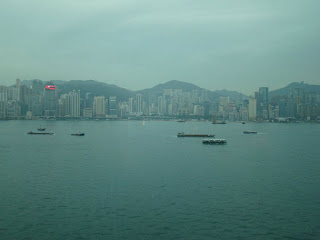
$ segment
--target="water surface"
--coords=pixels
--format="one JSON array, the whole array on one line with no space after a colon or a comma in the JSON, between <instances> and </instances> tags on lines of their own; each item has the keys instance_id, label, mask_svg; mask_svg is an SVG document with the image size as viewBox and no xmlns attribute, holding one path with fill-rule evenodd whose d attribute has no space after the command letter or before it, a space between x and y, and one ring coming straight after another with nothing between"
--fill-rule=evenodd
<instances>
[{"instance_id":1,"label":"water surface","mask_svg":"<svg viewBox=\"0 0 320 240\"><path fill-rule=\"evenodd\" d=\"M188 122L184 123L155 121L0 121L0 239L187 239L320 239L320 124L293 124L259 123L213 125L208 122ZM227 145L210 146L201 144L201 138L176 138L177 132L216 134L216 138L224 138L228 141ZM40 125L56 135L48 136L36 136L25 134L31 130L35 131ZM69 135L79 130L87 133L83 138ZM257 135L243 134L244 129L259 131Z\"/></svg>"}]
</instances>

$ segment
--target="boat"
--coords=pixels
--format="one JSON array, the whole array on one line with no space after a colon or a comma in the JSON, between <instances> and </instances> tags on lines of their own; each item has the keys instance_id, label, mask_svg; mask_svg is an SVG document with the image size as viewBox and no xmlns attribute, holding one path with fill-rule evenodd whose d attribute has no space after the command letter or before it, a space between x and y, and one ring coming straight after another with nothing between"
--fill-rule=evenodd
<instances>
[{"instance_id":1,"label":"boat","mask_svg":"<svg viewBox=\"0 0 320 240\"><path fill-rule=\"evenodd\" d=\"M217 122L212 122L212 124L226 124L226 122L224 121L215 121Z\"/></svg>"},{"instance_id":2,"label":"boat","mask_svg":"<svg viewBox=\"0 0 320 240\"><path fill-rule=\"evenodd\" d=\"M216 135L210 134L185 134L182 132L180 133L179 134L178 132L177 137L213 137Z\"/></svg>"},{"instance_id":3,"label":"boat","mask_svg":"<svg viewBox=\"0 0 320 240\"><path fill-rule=\"evenodd\" d=\"M244 121L242 121L242 124L246 124L246 122Z\"/></svg>"},{"instance_id":4,"label":"boat","mask_svg":"<svg viewBox=\"0 0 320 240\"><path fill-rule=\"evenodd\" d=\"M185 122L187 121L181 119L176 122Z\"/></svg>"},{"instance_id":5,"label":"boat","mask_svg":"<svg viewBox=\"0 0 320 240\"><path fill-rule=\"evenodd\" d=\"M224 139L205 139L201 142L204 144L225 144L228 142Z\"/></svg>"},{"instance_id":6,"label":"boat","mask_svg":"<svg viewBox=\"0 0 320 240\"><path fill-rule=\"evenodd\" d=\"M242 133L247 134L257 134L257 131L245 131Z\"/></svg>"},{"instance_id":7,"label":"boat","mask_svg":"<svg viewBox=\"0 0 320 240\"><path fill-rule=\"evenodd\" d=\"M73 136L84 136L85 134L86 133L79 132L77 133L70 134Z\"/></svg>"},{"instance_id":8,"label":"boat","mask_svg":"<svg viewBox=\"0 0 320 240\"><path fill-rule=\"evenodd\" d=\"M52 135L55 133L41 132L35 132L31 131L26 134L35 135Z\"/></svg>"},{"instance_id":9,"label":"boat","mask_svg":"<svg viewBox=\"0 0 320 240\"><path fill-rule=\"evenodd\" d=\"M45 131L46 129L47 128L42 128L40 125L40 127L36 129L39 131Z\"/></svg>"}]
</instances>

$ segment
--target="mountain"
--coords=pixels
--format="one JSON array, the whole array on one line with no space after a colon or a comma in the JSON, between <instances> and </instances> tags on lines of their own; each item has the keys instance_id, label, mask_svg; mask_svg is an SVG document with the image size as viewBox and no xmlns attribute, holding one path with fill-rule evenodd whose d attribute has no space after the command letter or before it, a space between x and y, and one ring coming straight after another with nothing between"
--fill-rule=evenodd
<instances>
[{"instance_id":1,"label":"mountain","mask_svg":"<svg viewBox=\"0 0 320 240\"><path fill-rule=\"evenodd\" d=\"M181 89L185 92L189 92L193 90L205 90L193 84L180 81L176 80L172 80L163 84L159 84L151 88L137 91L137 93L140 93L144 95L158 95L162 94L164 89Z\"/></svg>"},{"instance_id":2,"label":"mountain","mask_svg":"<svg viewBox=\"0 0 320 240\"><path fill-rule=\"evenodd\" d=\"M293 82L286 86L287 87L282 88L272 91L269 92L269 96L270 100L273 96L279 96L288 95L292 92L294 88L300 88L304 90L304 92L309 93L314 92L319 95L320 95L320 85L310 85L303 82Z\"/></svg>"},{"instance_id":3,"label":"mountain","mask_svg":"<svg viewBox=\"0 0 320 240\"><path fill-rule=\"evenodd\" d=\"M71 80L69 81L61 84L54 81L53 81L58 88L61 92L62 93L68 93L74 90L80 90L81 99L82 98L84 98L86 93L90 92L91 93L95 96L103 96L107 97L112 96L116 96L118 100L123 101L127 101L129 97L131 97L135 96L134 92L117 86L116 85L99 82L92 80Z\"/></svg>"},{"instance_id":4,"label":"mountain","mask_svg":"<svg viewBox=\"0 0 320 240\"><path fill-rule=\"evenodd\" d=\"M159 84L152 88L142 90L138 91L137 92L147 96L157 95L161 95L162 94L164 89L180 89L184 92L189 92L197 90L198 91L205 91L209 99L213 101L217 101L220 97L225 97L229 96L231 100L235 101L239 99L239 98L246 99L249 97L235 91L222 90L210 91L206 89L202 88L191 83L184 82L176 80L172 80L163 84Z\"/></svg>"},{"instance_id":5,"label":"mountain","mask_svg":"<svg viewBox=\"0 0 320 240\"><path fill-rule=\"evenodd\" d=\"M23 80L21 81L21 85L32 86L32 82L35 80L38 81L42 81L44 84L48 81L43 81L39 79L33 79L31 80ZM67 82L68 81L58 80L50 80L54 82L54 84L63 84Z\"/></svg>"},{"instance_id":6,"label":"mountain","mask_svg":"<svg viewBox=\"0 0 320 240\"><path fill-rule=\"evenodd\" d=\"M85 98L85 94L89 92L93 94L93 96L103 96L107 97L112 96L117 96L117 99L121 101L127 101L131 97L135 97L135 95L139 93L143 94L144 98L148 100L151 96L155 98L163 94L164 89L180 89L184 92L200 91L204 91L208 98L212 101L218 101L220 97L224 97L229 96L231 100L235 101L241 99L245 99L248 97L240 93L234 91L222 90L210 91L195 85L191 83L184 82L176 80L172 80L162 84L159 84L151 88L137 91L131 91L127 89L116 86L116 85L100 82L93 80L72 80L68 81L56 80L52 80L59 90L59 94L68 93L74 90L80 90L81 98ZM31 86L33 80L24 80L20 83L23 85Z\"/></svg>"}]
</instances>

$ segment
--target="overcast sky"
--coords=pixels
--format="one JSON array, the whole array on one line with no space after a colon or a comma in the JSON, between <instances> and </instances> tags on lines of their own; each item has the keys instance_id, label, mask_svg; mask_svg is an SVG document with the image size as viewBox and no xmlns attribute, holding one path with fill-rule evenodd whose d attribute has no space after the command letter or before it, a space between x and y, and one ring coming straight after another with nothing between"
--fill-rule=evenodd
<instances>
[{"instance_id":1,"label":"overcast sky","mask_svg":"<svg viewBox=\"0 0 320 240\"><path fill-rule=\"evenodd\" d=\"M267 0L263 1L251 0L242 1L238 0L219 1L213 0L163 0L159 1L145 0L56 0L52 1L34 0L0 0L0 85L7 85L15 83L15 79L67 80L78 79L82 80L91 79L116 85L133 90L148 88L174 79L192 83L211 90L228 89L250 94L262 85L273 89L279 88L295 81L304 81L311 84L320 84L320 0Z\"/></svg>"}]
</instances>

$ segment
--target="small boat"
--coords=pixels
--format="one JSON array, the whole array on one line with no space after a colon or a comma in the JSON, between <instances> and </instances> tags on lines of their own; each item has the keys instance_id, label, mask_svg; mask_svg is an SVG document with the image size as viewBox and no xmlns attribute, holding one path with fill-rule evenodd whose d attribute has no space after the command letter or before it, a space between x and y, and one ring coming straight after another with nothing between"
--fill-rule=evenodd
<instances>
[{"instance_id":1,"label":"small boat","mask_svg":"<svg viewBox=\"0 0 320 240\"><path fill-rule=\"evenodd\" d=\"M176 122L185 122L187 121L181 119Z\"/></svg>"},{"instance_id":2,"label":"small boat","mask_svg":"<svg viewBox=\"0 0 320 240\"><path fill-rule=\"evenodd\" d=\"M86 134L84 133L79 132L77 133L70 134L73 136L84 136Z\"/></svg>"},{"instance_id":3,"label":"small boat","mask_svg":"<svg viewBox=\"0 0 320 240\"><path fill-rule=\"evenodd\" d=\"M257 134L257 131L245 131L242 133L247 134Z\"/></svg>"},{"instance_id":4,"label":"small boat","mask_svg":"<svg viewBox=\"0 0 320 240\"><path fill-rule=\"evenodd\" d=\"M180 133L179 134L178 132L177 137L213 137L216 135L210 134L185 134L182 132Z\"/></svg>"},{"instance_id":5,"label":"small boat","mask_svg":"<svg viewBox=\"0 0 320 240\"><path fill-rule=\"evenodd\" d=\"M42 128L40 125L40 127L36 129L39 131L45 131L46 129L47 128Z\"/></svg>"},{"instance_id":6,"label":"small boat","mask_svg":"<svg viewBox=\"0 0 320 240\"><path fill-rule=\"evenodd\" d=\"M201 142L204 144L225 144L228 142L224 139L205 139Z\"/></svg>"},{"instance_id":7,"label":"small boat","mask_svg":"<svg viewBox=\"0 0 320 240\"><path fill-rule=\"evenodd\" d=\"M246 124L246 122L244 121L242 121L242 124Z\"/></svg>"},{"instance_id":8,"label":"small boat","mask_svg":"<svg viewBox=\"0 0 320 240\"><path fill-rule=\"evenodd\" d=\"M40 132L35 132L31 131L26 134L35 135L53 135L54 133Z\"/></svg>"}]
</instances>

